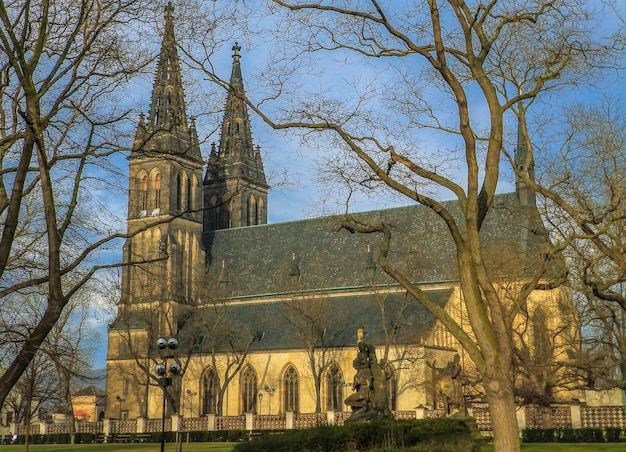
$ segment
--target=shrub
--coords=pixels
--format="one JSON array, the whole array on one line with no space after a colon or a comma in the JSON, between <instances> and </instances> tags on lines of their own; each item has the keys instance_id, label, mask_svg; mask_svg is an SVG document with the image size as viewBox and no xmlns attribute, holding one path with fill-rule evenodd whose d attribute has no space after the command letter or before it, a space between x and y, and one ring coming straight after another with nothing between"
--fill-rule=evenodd
<instances>
[{"instance_id":1,"label":"shrub","mask_svg":"<svg viewBox=\"0 0 626 452\"><path fill-rule=\"evenodd\" d=\"M595 442L604 442L604 439L602 429L590 428L585 428L573 429L559 429L554 432L558 442L568 443Z\"/></svg>"},{"instance_id":2,"label":"shrub","mask_svg":"<svg viewBox=\"0 0 626 452\"><path fill-rule=\"evenodd\" d=\"M626 441L626 431L623 430L619 428L607 428L605 431L605 436L606 442L621 442Z\"/></svg>"},{"instance_id":3,"label":"shrub","mask_svg":"<svg viewBox=\"0 0 626 452\"><path fill-rule=\"evenodd\" d=\"M554 429L524 429L522 432L522 442L527 443L550 443L555 441Z\"/></svg>"},{"instance_id":4,"label":"shrub","mask_svg":"<svg viewBox=\"0 0 626 452\"><path fill-rule=\"evenodd\" d=\"M418 451L478 451L480 442L472 433L466 421L459 419L434 419L430 420L392 421L352 424L341 426L325 426L304 430L285 431L282 435L263 433L257 438L235 445L234 452L315 452L319 451L330 452L339 452L347 450L393 450L399 448Z\"/></svg>"}]
</instances>

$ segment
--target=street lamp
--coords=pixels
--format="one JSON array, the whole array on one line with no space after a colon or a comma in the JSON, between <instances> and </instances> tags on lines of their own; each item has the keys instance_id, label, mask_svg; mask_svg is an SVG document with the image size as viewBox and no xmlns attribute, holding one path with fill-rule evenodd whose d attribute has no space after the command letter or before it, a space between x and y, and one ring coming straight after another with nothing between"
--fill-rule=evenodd
<instances>
[{"instance_id":1,"label":"street lamp","mask_svg":"<svg viewBox=\"0 0 626 452\"><path fill-rule=\"evenodd\" d=\"M122 418L122 403L126 401L126 399L121 397L122 396L117 395L116 398L116 399L119 403L119 419L121 422Z\"/></svg>"},{"instance_id":2,"label":"street lamp","mask_svg":"<svg viewBox=\"0 0 626 452\"><path fill-rule=\"evenodd\" d=\"M163 362L156 365L155 367L155 371L158 377L158 382L161 387L163 392L162 407L162 420L161 443L160 451L164 452L165 446L165 427L166 405L166 397L167 387L172 385L172 378L167 376L169 370L169 375L175 376L181 374L181 366L175 362L170 365L168 370L167 363L168 359L174 358L173 351L177 348L179 343L177 339L172 337L168 339L164 338L159 338L156 342L157 347L160 351L171 350L170 354L162 356Z\"/></svg>"},{"instance_id":3,"label":"street lamp","mask_svg":"<svg viewBox=\"0 0 626 452\"><path fill-rule=\"evenodd\" d=\"M190 401L190 418L193 417L193 399L197 394L197 392L195 392L189 389L186 390L186 395L189 397Z\"/></svg>"},{"instance_id":4,"label":"street lamp","mask_svg":"<svg viewBox=\"0 0 626 452\"><path fill-rule=\"evenodd\" d=\"M268 415L271 414L271 399L276 389L265 384L264 391L268 393L269 396L268 401Z\"/></svg>"}]
</instances>

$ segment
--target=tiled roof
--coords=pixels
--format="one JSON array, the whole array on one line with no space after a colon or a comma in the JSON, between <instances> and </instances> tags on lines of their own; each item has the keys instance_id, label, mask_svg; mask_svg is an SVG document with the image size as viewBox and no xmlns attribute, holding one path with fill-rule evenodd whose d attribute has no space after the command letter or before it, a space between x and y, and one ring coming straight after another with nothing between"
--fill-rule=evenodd
<instances>
[{"instance_id":1,"label":"tiled roof","mask_svg":"<svg viewBox=\"0 0 626 452\"><path fill-rule=\"evenodd\" d=\"M368 255L368 245L376 257L381 235L352 233L339 228L341 217L323 217L313 219L266 225L214 231L204 235L204 244L210 265L207 282L213 288L212 297L255 297L261 294L273 294L292 290L296 283L299 290L313 290L393 284L392 280L378 268L373 281L368 270L373 258ZM358 218L369 221L381 220L390 225L392 230L392 241L389 258L417 283L435 283L458 280L454 245L444 221L428 208L418 205L355 214ZM485 247L493 249L488 254L498 254L500 259L527 261L529 267L544 243L543 237L537 233L538 215L535 209L531 219L517 202L515 193L497 196L481 231ZM446 202L445 205L457 218L461 217L457 202ZM300 277L293 277L299 271Z\"/></svg>"},{"instance_id":2,"label":"tiled roof","mask_svg":"<svg viewBox=\"0 0 626 452\"><path fill-rule=\"evenodd\" d=\"M224 318L220 324L220 332L214 340L206 339L194 348L195 352L210 353L212 345L219 351L227 351L233 334L243 341L256 336L250 351L302 349L306 340L310 340L315 335L305 331L317 329L321 339L318 344L335 348L352 347L356 342L357 328L362 327L367 335L366 340L374 344L383 344L386 330L393 344L417 344L436 322L434 316L413 298L402 293L374 295L359 295L328 298L318 298L315 302L295 295L293 301L237 304L223 307ZM186 328L192 328L196 336L204 335L202 324L211 325L216 314L215 307L193 309L192 319L183 328L179 336L186 337ZM428 291L431 298L442 306L449 299L452 289ZM308 303L316 303L314 310L304 306ZM383 308L385 315L385 324L383 328ZM299 332L305 330L304 336Z\"/></svg>"},{"instance_id":3,"label":"tiled roof","mask_svg":"<svg viewBox=\"0 0 626 452\"><path fill-rule=\"evenodd\" d=\"M89 386L83 388L77 391L72 395L76 397L83 396L95 396L100 397L105 395L106 394L104 390L98 387L93 385L89 385Z\"/></svg>"}]
</instances>

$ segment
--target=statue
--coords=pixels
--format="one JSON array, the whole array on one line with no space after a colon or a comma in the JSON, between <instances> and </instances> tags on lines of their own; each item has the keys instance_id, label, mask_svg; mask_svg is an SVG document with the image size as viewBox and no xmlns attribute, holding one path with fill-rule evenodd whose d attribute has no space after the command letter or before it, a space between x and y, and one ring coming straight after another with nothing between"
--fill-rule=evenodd
<instances>
[{"instance_id":1,"label":"statue","mask_svg":"<svg viewBox=\"0 0 626 452\"><path fill-rule=\"evenodd\" d=\"M354 393L345 400L345 404L351 407L352 414L345 422L364 422L386 418L391 418L392 414L388 407L388 403L385 373L377 361L374 346L361 341L358 344L358 352L356 357L353 362L353 366L356 371L352 385Z\"/></svg>"}]
</instances>

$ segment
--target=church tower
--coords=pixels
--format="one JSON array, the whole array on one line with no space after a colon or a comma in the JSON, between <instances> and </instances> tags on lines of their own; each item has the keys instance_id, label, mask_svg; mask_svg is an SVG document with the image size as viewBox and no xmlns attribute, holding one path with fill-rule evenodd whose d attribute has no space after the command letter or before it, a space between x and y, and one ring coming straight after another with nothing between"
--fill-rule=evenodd
<instances>
[{"instance_id":1,"label":"church tower","mask_svg":"<svg viewBox=\"0 0 626 452\"><path fill-rule=\"evenodd\" d=\"M173 22L173 7L170 2L165 9L165 28L156 73L148 116L141 115L129 160L130 166L128 212L128 232L133 236L127 240L124 249L124 262L131 265L124 267L122 305L161 302L190 304L197 300L197 271L202 265L200 241L202 230L202 212L201 186L203 161L201 156L194 118L187 118L186 108Z\"/></svg>"},{"instance_id":2,"label":"church tower","mask_svg":"<svg viewBox=\"0 0 626 452\"><path fill-rule=\"evenodd\" d=\"M233 48L233 57L232 70L218 149L213 142L203 185L204 199L204 211L203 226L205 232L222 229L263 224L267 224L267 195L269 187L267 184L259 148L253 146L251 130L246 101L240 62L240 47L236 42Z\"/></svg>"}]
</instances>

